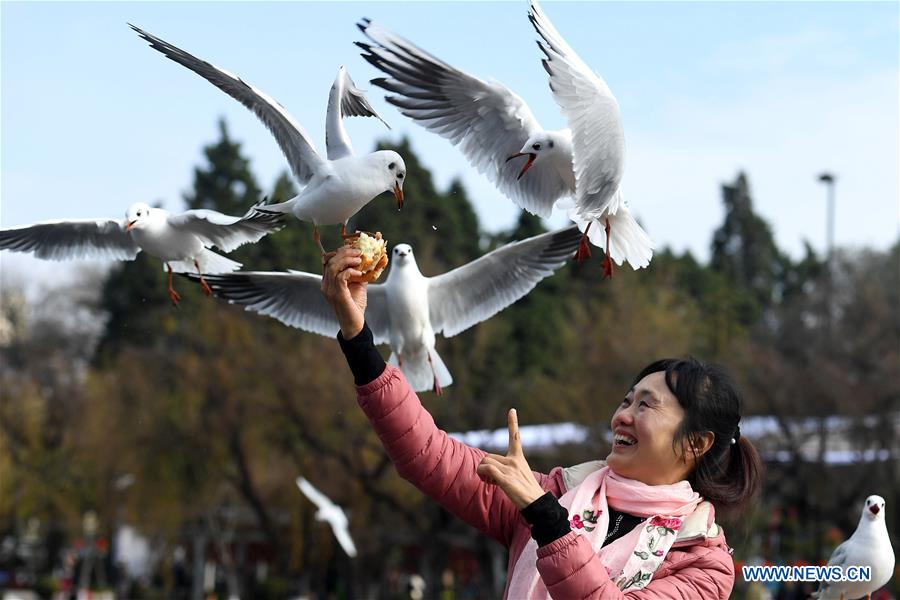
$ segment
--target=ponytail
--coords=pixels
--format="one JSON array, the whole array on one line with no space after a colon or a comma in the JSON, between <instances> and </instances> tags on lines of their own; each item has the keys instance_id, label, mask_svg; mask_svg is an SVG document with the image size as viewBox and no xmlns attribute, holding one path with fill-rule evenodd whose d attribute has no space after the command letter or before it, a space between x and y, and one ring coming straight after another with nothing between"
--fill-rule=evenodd
<instances>
[{"instance_id":1,"label":"ponytail","mask_svg":"<svg viewBox=\"0 0 900 600\"><path fill-rule=\"evenodd\" d=\"M694 490L725 513L735 512L744 507L752 500L760 485L762 474L762 462L754 445L744 437L738 437L733 445L729 439L727 451L716 461L709 451L698 458L696 466L689 480Z\"/></svg>"}]
</instances>

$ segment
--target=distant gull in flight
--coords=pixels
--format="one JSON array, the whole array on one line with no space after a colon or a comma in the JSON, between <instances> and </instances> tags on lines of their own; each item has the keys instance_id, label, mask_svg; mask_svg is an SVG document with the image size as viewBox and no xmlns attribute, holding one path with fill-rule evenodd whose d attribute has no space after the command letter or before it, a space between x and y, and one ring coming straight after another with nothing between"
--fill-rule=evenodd
<instances>
[{"instance_id":1,"label":"distant gull in flight","mask_svg":"<svg viewBox=\"0 0 900 600\"><path fill-rule=\"evenodd\" d=\"M303 477L297 477L296 484L303 493L318 508L315 517L318 521L325 522L329 524L338 542L348 556L352 558L357 555L357 551L349 532L348 520L343 510L317 489Z\"/></svg>"}]
</instances>

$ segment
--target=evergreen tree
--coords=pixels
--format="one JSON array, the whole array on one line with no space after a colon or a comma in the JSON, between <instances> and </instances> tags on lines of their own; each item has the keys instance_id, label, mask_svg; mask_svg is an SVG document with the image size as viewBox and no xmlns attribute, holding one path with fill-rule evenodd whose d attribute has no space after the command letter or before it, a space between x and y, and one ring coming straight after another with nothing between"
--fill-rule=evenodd
<instances>
[{"instance_id":1,"label":"evergreen tree","mask_svg":"<svg viewBox=\"0 0 900 600\"><path fill-rule=\"evenodd\" d=\"M492 248L511 242L524 239L538 235L547 231L540 217L534 215L524 210L521 210L515 224L511 230L502 232L496 235L491 237L490 244Z\"/></svg>"},{"instance_id":2,"label":"evergreen tree","mask_svg":"<svg viewBox=\"0 0 900 600\"><path fill-rule=\"evenodd\" d=\"M241 144L231 139L224 119L220 119L219 124L220 140L202 149L207 164L195 168L193 189L183 196L188 209L210 209L237 216L242 215L261 198L261 190L249 166L249 159L241 154Z\"/></svg>"},{"instance_id":3,"label":"evergreen tree","mask_svg":"<svg viewBox=\"0 0 900 600\"><path fill-rule=\"evenodd\" d=\"M783 284L789 261L777 247L769 224L754 211L747 176L741 172L733 185L722 185L722 191L726 214L724 222L714 233L710 268L722 275L724 279L735 291L740 293L739 318L744 325L754 323L764 311L780 300L783 290Z\"/></svg>"}]
</instances>

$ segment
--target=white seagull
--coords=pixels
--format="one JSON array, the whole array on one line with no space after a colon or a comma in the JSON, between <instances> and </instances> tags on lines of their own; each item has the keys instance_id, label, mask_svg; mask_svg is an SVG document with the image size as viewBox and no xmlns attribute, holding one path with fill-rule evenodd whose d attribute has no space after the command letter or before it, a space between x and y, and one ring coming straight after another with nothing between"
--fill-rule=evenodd
<instances>
[{"instance_id":1,"label":"white seagull","mask_svg":"<svg viewBox=\"0 0 900 600\"><path fill-rule=\"evenodd\" d=\"M451 66L390 31L365 18L357 27L375 44L357 43L364 51L362 57L391 77L374 79L372 83L392 93L385 99L424 127L442 135L459 148L473 166L489 177L499 190L519 206L546 219L558 201L591 242L606 249L605 274L612 275L612 260L619 264L626 260L635 269L647 266L652 256L653 243L625 206L620 187L624 164L624 135L617 102L603 80L592 72L563 40L543 14L536 2L532 2L531 20L543 40L538 43L548 57L543 63L550 76L550 87L571 128L545 131L522 98L500 83L484 81ZM578 251L579 260L589 256L590 250L584 240ZM510 159L529 156L522 167Z\"/></svg>"},{"instance_id":2,"label":"white seagull","mask_svg":"<svg viewBox=\"0 0 900 600\"><path fill-rule=\"evenodd\" d=\"M168 270L168 293L175 307L181 298L172 285L172 271L183 272L196 270L206 295L212 294L203 276L237 270L241 264L209 250L210 245L227 252L249 242L256 242L267 234L281 229L284 224L282 215L259 212L255 206L242 217L229 216L212 210L190 210L177 214L142 203L135 203L128 208L125 220L107 219L57 220L0 230L0 249L22 252L32 252L38 258L53 260L88 258L105 258L121 260L133 260L141 250L162 260Z\"/></svg>"},{"instance_id":3,"label":"white seagull","mask_svg":"<svg viewBox=\"0 0 900 600\"><path fill-rule=\"evenodd\" d=\"M315 504L318 509L315 516L316 519L329 524L337 540L348 556L352 558L357 555L357 550L349 533L348 520L343 510L326 496L318 490L303 477L298 477L296 483L305 496Z\"/></svg>"},{"instance_id":4,"label":"white seagull","mask_svg":"<svg viewBox=\"0 0 900 600\"><path fill-rule=\"evenodd\" d=\"M373 333L376 344L389 344L392 350L389 361L400 368L416 391L433 390L440 395L442 388L452 384L452 376L435 349L435 334L451 337L491 317L527 294L543 279L562 266L578 246L581 233L573 226L507 244L467 264L435 277L425 277L419 270L411 246L400 243L393 248L391 265L385 284L369 284L366 320ZM332 309L321 293L321 276L298 271L283 272L242 272L206 278L217 295L252 311L273 317L290 326L330 337L336 335L339 325Z\"/></svg>"},{"instance_id":5,"label":"white seagull","mask_svg":"<svg viewBox=\"0 0 900 600\"><path fill-rule=\"evenodd\" d=\"M315 238L321 249L318 226L340 224L345 237L347 221L376 196L386 191L393 192L401 209L404 201L403 186L406 169L402 156L392 150L378 151L359 157L355 156L342 122L343 116L373 116L384 122L353 82L344 68L340 68L330 92L326 121L326 139L327 159L319 155L306 132L282 106L263 92L234 75L194 56L137 27L130 25L154 49L201 76L252 111L265 125L275 138L285 156L294 175L304 187L297 196L285 202L266 206L265 211L292 214L300 220L313 223Z\"/></svg>"},{"instance_id":6,"label":"white seagull","mask_svg":"<svg viewBox=\"0 0 900 600\"><path fill-rule=\"evenodd\" d=\"M895 558L886 526L885 501L881 496L871 495L866 499L858 525L851 537L836 548L828 562L828 566L840 566L846 576L848 567L866 566L871 569L870 581L843 581L821 582L819 589L811 595L820 600L847 600L870 596L875 591L887 584L894 572Z\"/></svg>"}]
</instances>

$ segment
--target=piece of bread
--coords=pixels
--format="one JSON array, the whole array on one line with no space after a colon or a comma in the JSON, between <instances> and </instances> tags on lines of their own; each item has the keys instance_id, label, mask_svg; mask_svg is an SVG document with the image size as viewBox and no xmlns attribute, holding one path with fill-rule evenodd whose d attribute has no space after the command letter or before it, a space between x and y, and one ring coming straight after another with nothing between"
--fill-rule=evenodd
<instances>
[{"instance_id":1,"label":"piece of bread","mask_svg":"<svg viewBox=\"0 0 900 600\"><path fill-rule=\"evenodd\" d=\"M382 238L380 232L368 235L365 231L360 233L346 239L347 244L362 251L362 262L357 268L364 275L349 278L351 282L375 282L388 264L387 244Z\"/></svg>"}]
</instances>

